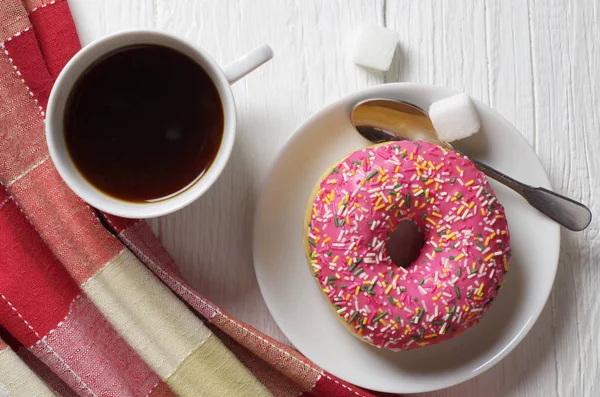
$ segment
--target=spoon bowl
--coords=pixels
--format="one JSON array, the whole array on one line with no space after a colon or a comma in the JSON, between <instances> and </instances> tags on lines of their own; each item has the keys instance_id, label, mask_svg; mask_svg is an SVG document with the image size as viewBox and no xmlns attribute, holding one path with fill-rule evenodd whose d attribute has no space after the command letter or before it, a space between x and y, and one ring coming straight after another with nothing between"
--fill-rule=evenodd
<instances>
[{"instance_id":1,"label":"spoon bowl","mask_svg":"<svg viewBox=\"0 0 600 397\"><path fill-rule=\"evenodd\" d=\"M385 99L367 99L356 104L352 109L350 116L351 122L358 133L374 144L402 140L423 140L437 145L449 150L453 150L465 157L468 157L457 150L450 144L441 140L437 134L427 112L414 104L405 101ZM518 193L528 201L530 205L537 209L569 230L576 231L584 230L590 223L592 218L591 211L585 205L541 187L535 187L522 183L475 159L469 158L480 171Z\"/></svg>"},{"instance_id":2,"label":"spoon bowl","mask_svg":"<svg viewBox=\"0 0 600 397\"><path fill-rule=\"evenodd\" d=\"M361 135L374 143L381 143L394 140L423 140L454 151L453 146L439 138L427 113L419 107L408 102L385 99L369 99L356 103L351 112L351 122ZM380 134L371 130L373 129L380 130Z\"/></svg>"}]
</instances>

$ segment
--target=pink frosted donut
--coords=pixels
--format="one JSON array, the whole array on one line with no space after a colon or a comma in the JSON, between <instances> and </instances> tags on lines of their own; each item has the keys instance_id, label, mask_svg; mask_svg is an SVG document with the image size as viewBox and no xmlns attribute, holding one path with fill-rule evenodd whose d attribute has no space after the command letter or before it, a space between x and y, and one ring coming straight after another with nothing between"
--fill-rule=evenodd
<instances>
[{"instance_id":1,"label":"pink frosted donut","mask_svg":"<svg viewBox=\"0 0 600 397\"><path fill-rule=\"evenodd\" d=\"M467 159L429 143L421 141L401 141L372 146L352 153L327 172L318 183L307 208L304 244L308 262L315 279L342 321L354 335L375 346L397 350L406 350L441 342L451 338L477 323L487 310L503 284L510 256L509 233L504 211L482 173ZM411 219L423 234L425 243L416 260L407 269L394 264L388 254L386 243L388 236L400 222Z\"/></svg>"}]
</instances>

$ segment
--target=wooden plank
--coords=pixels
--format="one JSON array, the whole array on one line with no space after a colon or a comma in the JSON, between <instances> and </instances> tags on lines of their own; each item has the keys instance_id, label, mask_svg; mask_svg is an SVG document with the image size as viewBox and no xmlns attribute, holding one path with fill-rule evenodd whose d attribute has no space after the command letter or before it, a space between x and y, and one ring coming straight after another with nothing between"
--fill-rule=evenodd
<instances>
[{"instance_id":1,"label":"wooden plank","mask_svg":"<svg viewBox=\"0 0 600 397\"><path fill-rule=\"evenodd\" d=\"M239 134L231 163L217 184L203 198L182 212L150 222L176 259L185 277L199 290L234 315L281 340L285 340L268 313L256 285L251 256L252 217L260 184L272 159L296 126L315 110L349 92L382 82L411 81L443 85L462 90L491 105L512 122L537 152L556 190L590 204L594 215L599 213L600 158L594 152L600 148L599 126L600 71L600 8L595 0L564 2L556 0L503 1L381 0L360 1L194 0L69 0L83 44L114 31L136 27L159 27L195 41L224 65L255 46L267 42L273 46L277 58L233 87L238 105ZM563 232L559 270L551 299L530 334L505 360L486 373L453 388L426 394L433 396L590 396L600 394L600 301L596 298L600 277L597 268L600 258L599 224L596 218L589 229L579 234ZM387 26L399 32L402 42L391 70L386 73L369 72L354 66L348 58L355 27L363 21Z\"/></svg>"},{"instance_id":2,"label":"wooden plank","mask_svg":"<svg viewBox=\"0 0 600 397\"><path fill-rule=\"evenodd\" d=\"M491 94L489 75L491 71L490 60L488 56L488 30L485 3L472 1L448 2L435 0L421 1L400 0L386 2L386 27L400 32L400 44L396 62L386 76L386 82L407 81L440 85L463 91L484 102L490 104ZM421 395L426 396L456 397L490 395L490 391L502 391L503 365L498 365L492 369L476 378L451 388Z\"/></svg>"},{"instance_id":3,"label":"wooden plank","mask_svg":"<svg viewBox=\"0 0 600 397\"><path fill-rule=\"evenodd\" d=\"M285 340L269 314L257 286L251 254L253 214L260 183L275 155L296 127L314 111L345 94L383 81L383 74L373 74L355 67L349 59L349 51L355 26L362 21L381 23L383 2L379 0L363 1L299 1L288 0L169 1L159 0L157 10L157 27L174 33L193 41L207 50L222 66L254 47L264 43L271 44L275 53L275 59L233 86L238 108L238 136L230 163L214 187L203 197L188 208L152 223L163 242L174 256L185 278L203 294L240 319L281 340Z\"/></svg>"},{"instance_id":4,"label":"wooden plank","mask_svg":"<svg viewBox=\"0 0 600 397\"><path fill-rule=\"evenodd\" d=\"M600 147L599 120L600 80L598 73L600 62L600 50L598 21L600 12L596 1L568 2L535 0L530 2L530 7L535 103L535 123L536 151L549 174L555 190L589 204L594 214L599 214L600 204L597 199L600 192L600 159L596 152ZM600 322L600 301L596 298L600 277L597 266L600 261L600 240L598 236L599 223L597 217L586 231L579 233L564 232L562 236L560 262L551 302L554 320L556 359L555 373L547 375L548 379L554 379L557 396L587 396L598 395L600 390L600 345L598 341Z\"/></svg>"},{"instance_id":5,"label":"wooden plank","mask_svg":"<svg viewBox=\"0 0 600 397\"><path fill-rule=\"evenodd\" d=\"M153 28L155 25L154 5L153 0L69 0L69 5L74 19L76 23L78 34L83 45L89 44L92 41L114 32L127 29L140 28Z\"/></svg>"},{"instance_id":6,"label":"wooden plank","mask_svg":"<svg viewBox=\"0 0 600 397\"><path fill-rule=\"evenodd\" d=\"M486 26L484 1L431 1L390 0L386 4L386 26L400 33L400 47L397 53L398 57L390 70L386 75L386 82L407 81L440 85L464 91L486 103L489 103L488 70L486 51Z\"/></svg>"},{"instance_id":7,"label":"wooden plank","mask_svg":"<svg viewBox=\"0 0 600 397\"><path fill-rule=\"evenodd\" d=\"M488 82L491 106L509 120L531 144L535 145L534 92L532 51L528 8L513 2L495 0L486 2L486 33L488 68ZM489 371L473 380L476 385L477 395L493 390L489 395L496 396L522 395L529 396L551 396L556 393L555 382L550 380L548 375L554 372L555 360L553 319L550 304L546 306L529 334L511 354Z\"/></svg>"},{"instance_id":8,"label":"wooden plank","mask_svg":"<svg viewBox=\"0 0 600 397\"><path fill-rule=\"evenodd\" d=\"M517 2L487 1L483 6L483 22L471 20L476 9L473 2L453 2L450 9L443 9L448 3L437 1L413 2L391 1L387 3L386 25L400 32L402 60L386 77L386 81L408 80L440 84L464 90L488 103L511 121L535 147L558 190L590 203L597 191L596 185L588 189L588 194L577 192L564 172L565 161L572 166L576 155L565 150L574 136L556 137L560 133L552 130L552 121L562 126L561 130L571 131L567 124L577 124L571 115L565 114L571 92L572 101L581 101L585 96L589 113L587 131L597 131L597 109L589 109L598 97L598 87L593 84L576 92L569 88L574 84L572 76L558 73L552 67L552 60L562 55L566 66L572 58L569 42L579 44L580 83L598 63L598 44L590 30L598 30L592 22L599 11L589 2L580 7L540 2L531 5L532 12ZM594 292L589 291L578 297L576 292L583 279L564 262L576 262L588 270L588 277L597 282L589 268L591 263L598 263L597 246L587 247L583 241L597 239L597 228L594 224L584 235L563 234L563 254L554 294L532 331L516 350L501 363L486 373L459 386L427 395L445 396L508 395L587 395L592 390L597 390L598 364L589 359L599 355L591 341L590 331L597 322L597 303L585 308L587 320L594 319L591 328L578 326L579 319L573 312L579 301ZM600 169L591 164L589 155L581 145L577 151L581 155L575 166L580 173L573 179L584 185L598 179L596 175L585 171ZM473 69L473 75L457 73L456 68ZM582 133L578 138L580 142L596 139ZM591 353L587 354L580 348L580 338ZM573 318L569 325L564 325L560 318ZM564 104L557 103L556 95L565 97ZM551 158L562 156L554 168ZM552 48L552 43L562 43L563 48ZM588 386L583 380L583 372L588 374ZM579 361L580 354L586 362L584 367ZM469 48L477 48L472 57ZM597 141L587 147L599 147ZM482 18L482 14L475 12L475 18ZM485 54L485 69L481 60ZM578 37L586 37L582 44ZM589 373L581 368L590 368Z\"/></svg>"}]
</instances>

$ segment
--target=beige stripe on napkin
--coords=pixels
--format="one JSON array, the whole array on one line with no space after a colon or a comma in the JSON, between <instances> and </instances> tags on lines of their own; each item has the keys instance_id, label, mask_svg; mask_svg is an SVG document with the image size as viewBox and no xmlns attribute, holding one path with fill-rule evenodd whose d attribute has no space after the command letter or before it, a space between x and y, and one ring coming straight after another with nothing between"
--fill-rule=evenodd
<instances>
[{"instance_id":1,"label":"beige stripe on napkin","mask_svg":"<svg viewBox=\"0 0 600 397\"><path fill-rule=\"evenodd\" d=\"M55 395L40 378L34 373L31 370L11 349L0 350L0 397L51 397Z\"/></svg>"},{"instance_id":2,"label":"beige stripe on napkin","mask_svg":"<svg viewBox=\"0 0 600 397\"><path fill-rule=\"evenodd\" d=\"M166 382L169 387L179 395L184 396L254 396L258 397L271 396L270 392L253 376L221 342L213 333L203 345L191 354L180 367Z\"/></svg>"},{"instance_id":3,"label":"beige stripe on napkin","mask_svg":"<svg viewBox=\"0 0 600 397\"><path fill-rule=\"evenodd\" d=\"M268 391L260 383L198 318L126 248L91 278L82 284L82 288L115 329L161 378L179 395L186 396L218 395L237 396L246 396L250 389L252 395L263 396L269 395ZM209 390L223 390L224 394L209 394Z\"/></svg>"},{"instance_id":4,"label":"beige stripe on napkin","mask_svg":"<svg viewBox=\"0 0 600 397\"><path fill-rule=\"evenodd\" d=\"M13 0L2 0L0 3L0 42L3 42L22 32L31 27L27 13L21 1Z\"/></svg>"},{"instance_id":5,"label":"beige stripe on napkin","mask_svg":"<svg viewBox=\"0 0 600 397\"><path fill-rule=\"evenodd\" d=\"M119 254L91 278L82 284L82 288L116 330L162 379L168 378L179 366L189 354L203 344L211 333L195 315L178 299L127 249L123 249Z\"/></svg>"}]
</instances>

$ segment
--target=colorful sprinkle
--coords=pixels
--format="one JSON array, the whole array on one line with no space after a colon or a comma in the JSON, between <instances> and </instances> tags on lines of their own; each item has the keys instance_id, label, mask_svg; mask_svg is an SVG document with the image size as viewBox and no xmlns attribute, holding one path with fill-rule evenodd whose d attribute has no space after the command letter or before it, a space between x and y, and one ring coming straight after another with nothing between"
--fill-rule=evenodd
<instances>
[{"instance_id":1,"label":"colorful sprinkle","mask_svg":"<svg viewBox=\"0 0 600 397\"><path fill-rule=\"evenodd\" d=\"M309 241L307 254L313 274L340 317L351 324L361 338L377 346L398 349L410 349L447 340L478 321L495 298L507 270L510 251L504 211L493 195L485 177L467 160L423 141L415 145L407 141L371 147L354 153L334 166L320 184L308 214L306 233ZM398 267L391 260L385 242L389 234L403 218L412 220L427 236L422 259L407 268Z\"/></svg>"}]
</instances>

